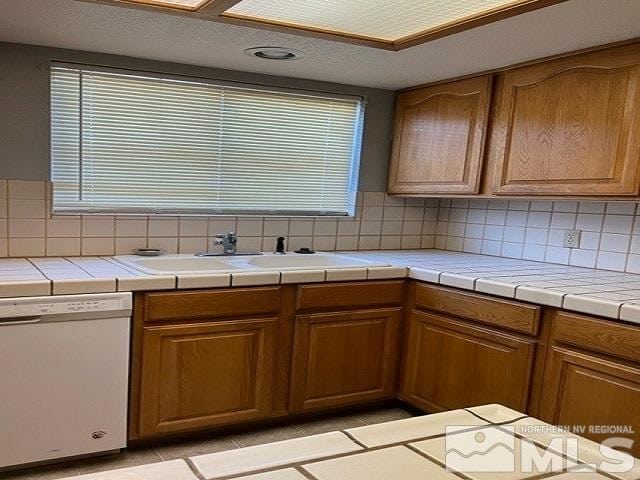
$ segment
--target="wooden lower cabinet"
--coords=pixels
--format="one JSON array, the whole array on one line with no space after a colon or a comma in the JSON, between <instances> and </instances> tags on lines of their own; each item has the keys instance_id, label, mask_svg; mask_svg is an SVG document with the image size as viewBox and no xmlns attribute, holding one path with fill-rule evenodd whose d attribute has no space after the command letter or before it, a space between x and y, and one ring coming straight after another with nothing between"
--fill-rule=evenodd
<instances>
[{"instance_id":1,"label":"wooden lower cabinet","mask_svg":"<svg viewBox=\"0 0 640 480\"><path fill-rule=\"evenodd\" d=\"M584 435L600 442L611 435L600 435L589 427L625 426L638 433L627 435L635 442L631 452L640 457L640 327L623 323L415 281L338 282L309 285L136 293L134 304L130 441L280 416L397 398L425 411L433 412L498 402L556 425L585 426Z\"/></svg>"},{"instance_id":2,"label":"wooden lower cabinet","mask_svg":"<svg viewBox=\"0 0 640 480\"><path fill-rule=\"evenodd\" d=\"M206 322L194 324L144 327L143 347L144 355L141 367L141 379L139 433L143 436L190 430L205 427L267 417L271 412L277 318L259 318L255 319Z\"/></svg>"},{"instance_id":3,"label":"wooden lower cabinet","mask_svg":"<svg viewBox=\"0 0 640 480\"><path fill-rule=\"evenodd\" d=\"M563 312L557 312L552 319L552 331L541 395L540 417L550 423L587 429L582 435L600 442L610 437L628 437L635 441L631 451L635 456L640 456L640 328L633 327L591 317ZM591 429L602 426L629 426L636 435L601 433Z\"/></svg>"},{"instance_id":4,"label":"wooden lower cabinet","mask_svg":"<svg viewBox=\"0 0 640 480\"><path fill-rule=\"evenodd\" d=\"M442 315L414 310L410 317L403 378L401 389L401 398L412 405L431 412L492 403L499 403L521 411L527 411L530 384L536 344L534 339L458 320Z\"/></svg>"},{"instance_id":5,"label":"wooden lower cabinet","mask_svg":"<svg viewBox=\"0 0 640 480\"><path fill-rule=\"evenodd\" d=\"M321 313L297 316L295 328L291 388L291 410L296 412L348 405L395 397L396 370L398 350L398 335L401 317L401 308L351 311L336 313Z\"/></svg>"}]
</instances>

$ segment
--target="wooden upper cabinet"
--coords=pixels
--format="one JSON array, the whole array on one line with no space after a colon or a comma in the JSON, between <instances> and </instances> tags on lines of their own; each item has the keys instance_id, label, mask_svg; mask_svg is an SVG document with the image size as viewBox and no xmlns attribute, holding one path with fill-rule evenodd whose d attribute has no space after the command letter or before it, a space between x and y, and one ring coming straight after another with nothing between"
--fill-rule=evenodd
<instances>
[{"instance_id":1,"label":"wooden upper cabinet","mask_svg":"<svg viewBox=\"0 0 640 480\"><path fill-rule=\"evenodd\" d=\"M474 194L479 192L484 147L491 92L491 76L482 76L474 78L429 87L400 94L397 99L393 149L389 180L389 192L393 194Z\"/></svg>"},{"instance_id":2,"label":"wooden upper cabinet","mask_svg":"<svg viewBox=\"0 0 640 480\"><path fill-rule=\"evenodd\" d=\"M491 142L491 157L495 170L493 193L505 195L567 195L602 196L637 195L640 155L640 45L635 44L586 54L572 56L507 71L500 75L497 91Z\"/></svg>"}]
</instances>

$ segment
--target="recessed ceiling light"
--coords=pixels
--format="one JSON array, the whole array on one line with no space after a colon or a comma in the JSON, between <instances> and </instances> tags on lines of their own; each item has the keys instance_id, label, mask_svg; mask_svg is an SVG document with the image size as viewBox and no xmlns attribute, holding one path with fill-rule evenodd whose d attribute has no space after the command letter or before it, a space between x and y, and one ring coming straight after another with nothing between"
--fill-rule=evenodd
<instances>
[{"instance_id":1,"label":"recessed ceiling light","mask_svg":"<svg viewBox=\"0 0 640 480\"><path fill-rule=\"evenodd\" d=\"M280 47L255 47L244 50L247 55L270 60L283 60L287 61L300 59L305 56L304 52L290 48Z\"/></svg>"}]
</instances>

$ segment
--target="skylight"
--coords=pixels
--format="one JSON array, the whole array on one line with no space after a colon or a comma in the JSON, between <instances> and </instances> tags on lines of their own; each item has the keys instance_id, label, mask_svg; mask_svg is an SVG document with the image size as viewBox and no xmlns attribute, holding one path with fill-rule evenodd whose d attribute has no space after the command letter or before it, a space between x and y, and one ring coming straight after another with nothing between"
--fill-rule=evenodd
<instances>
[{"instance_id":1,"label":"skylight","mask_svg":"<svg viewBox=\"0 0 640 480\"><path fill-rule=\"evenodd\" d=\"M126 2L142 5L168 8L186 15L196 15L200 18L256 28L316 37L390 50L400 50L542 8L548 7L569 0L100 0L119 5Z\"/></svg>"},{"instance_id":2,"label":"skylight","mask_svg":"<svg viewBox=\"0 0 640 480\"><path fill-rule=\"evenodd\" d=\"M254 20L348 35L382 41L395 42L414 35L466 21L474 17L489 14L501 9L529 2L505 0L324 0L242 0L226 11L225 15L237 16Z\"/></svg>"}]
</instances>

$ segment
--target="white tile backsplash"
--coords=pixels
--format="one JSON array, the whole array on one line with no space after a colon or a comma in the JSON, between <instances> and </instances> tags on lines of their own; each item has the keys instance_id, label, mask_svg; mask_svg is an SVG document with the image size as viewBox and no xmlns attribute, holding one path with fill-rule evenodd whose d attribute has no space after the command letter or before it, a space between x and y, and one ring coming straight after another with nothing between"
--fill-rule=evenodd
<instances>
[{"instance_id":1,"label":"white tile backsplash","mask_svg":"<svg viewBox=\"0 0 640 480\"><path fill-rule=\"evenodd\" d=\"M359 194L357 212L354 218L335 218L192 216L51 216L46 182L0 180L0 257L79 255L107 255L126 253L140 247L162 248L169 253L194 253L205 249L216 250L215 235L229 231L238 232L240 250L272 250L277 236L286 236L288 250L310 247L320 250L363 250L433 248L613 270L640 273L640 220L636 202L584 202L570 201L479 199L407 199L391 197L384 192L364 192ZM562 246L566 229L581 229L580 249L567 249Z\"/></svg>"},{"instance_id":2,"label":"white tile backsplash","mask_svg":"<svg viewBox=\"0 0 640 480\"><path fill-rule=\"evenodd\" d=\"M435 244L437 248L570 265L633 272L640 272L640 220L636 202L584 202L570 201L482 200L458 201L442 199L439 207ZM567 229L581 229L580 249L563 248L564 235Z\"/></svg>"},{"instance_id":3,"label":"white tile backsplash","mask_svg":"<svg viewBox=\"0 0 640 480\"><path fill-rule=\"evenodd\" d=\"M50 215L50 202L47 198L47 182L0 180L0 257L127 254L137 247L163 248L167 253L195 253L200 251L220 249L215 244L215 235L235 230L239 237L238 248L245 250L273 250L277 236L287 237L289 250L307 247L323 250L408 249L434 247L436 222L440 202L436 199L406 199L389 197L385 192L366 192L359 194L357 212L355 218L298 217L158 216L102 215ZM460 222L457 230L451 232L457 235L464 233L464 223ZM459 202L461 212L465 212L469 202Z\"/></svg>"}]
</instances>

